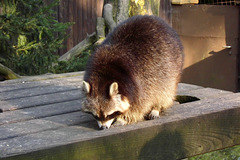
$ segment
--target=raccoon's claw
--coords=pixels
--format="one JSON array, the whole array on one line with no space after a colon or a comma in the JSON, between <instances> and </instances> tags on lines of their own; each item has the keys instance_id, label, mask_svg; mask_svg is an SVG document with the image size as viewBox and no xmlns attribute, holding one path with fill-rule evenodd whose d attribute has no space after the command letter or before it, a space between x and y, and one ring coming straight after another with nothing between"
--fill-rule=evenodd
<instances>
[{"instance_id":1,"label":"raccoon's claw","mask_svg":"<svg viewBox=\"0 0 240 160\"><path fill-rule=\"evenodd\" d=\"M150 120L160 118L159 113L159 111L157 110L152 110L148 117Z\"/></svg>"}]
</instances>

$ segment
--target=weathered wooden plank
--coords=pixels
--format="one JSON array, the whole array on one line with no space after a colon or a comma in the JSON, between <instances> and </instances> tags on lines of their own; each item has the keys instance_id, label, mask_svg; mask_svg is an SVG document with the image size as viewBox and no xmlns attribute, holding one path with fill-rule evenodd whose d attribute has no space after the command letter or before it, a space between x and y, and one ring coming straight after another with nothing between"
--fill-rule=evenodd
<instances>
[{"instance_id":1,"label":"weathered wooden plank","mask_svg":"<svg viewBox=\"0 0 240 160\"><path fill-rule=\"evenodd\" d=\"M94 122L96 125L94 126L98 127L95 119L89 114L84 113L80 111L75 111L77 112L74 112L63 114L51 116L43 118L41 118L41 119L54 122L60 124L71 126L72 125L82 125L86 123L92 123L92 120L93 122L94 120L93 124ZM98 129L97 127L96 129Z\"/></svg>"},{"instance_id":2,"label":"weathered wooden plank","mask_svg":"<svg viewBox=\"0 0 240 160\"><path fill-rule=\"evenodd\" d=\"M80 129L86 132L92 131L97 129L97 124L95 120L92 116L88 114L84 114L81 112L74 112L72 113L64 114L38 119L33 119L25 121L21 121L16 123L12 123L8 124L0 125L0 141L8 139L27 135L28 134L33 134L41 132L48 130L55 130L64 127L73 125L77 125L82 128ZM92 128L86 127L86 126L90 124L94 124L95 122L96 126Z\"/></svg>"},{"instance_id":3,"label":"weathered wooden plank","mask_svg":"<svg viewBox=\"0 0 240 160\"><path fill-rule=\"evenodd\" d=\"M166 115L157 120L147 121L125 126L110 128L109 130L99 131L92 131L84 134L80 128L72 127L62 128L52 131L48 131L24 136L2 141L0 141L0 145L5 149L1 154L6 156L33 151L69 144L69 147L57 147L58 153L63 152L68 155L73 152L79 156L77 157L95 159L98 157L110 159L121 159L127 157L131 159L141 158L160 159L158 158L169 159L177 159L199 154L233 145L240 144L240 106L240 93L238 93L211 99L207 99L200 101L178 105L173 107L167 111ZM58 154L54 154L54 148L53 149L37 152L38 157L49 155L58 157ZM97 124L95 123L85 127L91 128ZM57 135L53 138L49 138L49 135Z\"/></svg>"},{"instance_id":4,"label":"weathered wooden plank","mask_svg":"<svg viewBox=\"0 0 240 160\"><path fill-rule=\"evenodd\" d=\"M34 88L36 87L50 85L48 84L44 84L46 83L42 84L41 84L34 82L36 83L32 82L25 82L27 83L23 82L25 83L19 84L3 85L0 86L0 93L11 91L24 89L29 88Z\"/></svg>"},{"instance_id":5,"label":"weathered wooden plank","mask_svg":"<svg viewBox=\"0 0 240 160\"><path fill-rule=\"evenodd\" d=\"M0 84L0 93L5 92L7 92L17 90L32 88L46 86L52 85L57 86L65 86L65 87L69 86L73 86L80 87L82 85L82 81L83 77L81 76L77 76L73 77L69 77L54 79L49 79L42 81L23 81L20 83L10 83L12 84L4 83Z\"/></svg>"},{"instance_id":6,"label":"weathered wooden plank","mask_svg":"<svg viewBox=\"0 0 240 160\"><path fill-rule=\"evenodd\" d=\"M29 97L24 98L12 99L4 101L0 101L0 108L3 112L6 111L32 107L50 104L58 103L68 101L78 100L81 99L82 95L81 94L81 90L77 89L72 90L63 92L47 94Z\"/></svg>"},{"instance_id":7,"label":"weathered wooden plank","mask_svg":"<svg viewBox=\"0 0 240 160\"><path fill-rule=\"evenodd\" d=\"M176 94L181 95L189 95L197 97L201 99L201 100L206 99L217 97L224 96L222 95L232 94L233 92L216 89L210 88L198 88L200 89L190 90L184 90L178 91L178 93Z\"/></svg>"},{"instance_id":8,"label":"weathered wooden plank","mask_svg":"<svg viewBox=\"0 0 240 160\"><path fill-rule=\"evenodd\" d=\"M184 93L192 90L202 89L203 87L195 85L183 83L179 83L178 86L177 94L180 94L184 92Z\"/></svg>"},{"instance_id":9,"label":"weathered wooden plank","mask_svg":"<svg viewBox=\"0 0 240 160\"><path fill-rule=\"evenodd\" d=\"M53 94L62 92L66 92L71 91L76 89L76 87L72 86L67 86L65 87L61 86L45 85L45 86L30 88L29 88L18 90L11 91L6 93L7 92L4 92L0 93L0 100L10 100L15 99L24 98L26 99L27 97L40 96L46 94Z\"/></svg>"},{"instance_id":10,"label":"weathered wooden plank","mask_svg":"<svg viewBox=\"0 0 240 160\"><path fill-rule=\"evenodd\" d=\"M0 159L88 159L177 159L191 156L235 145L240 144L240 93L235 93L185 84L179 84L178 93L197 97L201 99L194 102L176 105L164 112L160 119L141 122L134 124L118 127L113 127L107 130L99 131L96 122L90 115L80 112L82 95L80 90L82 74L76 76L71 76L65 77L63 75L56 79L50 79L46 76L46 80L35 78L31 79L22 84L21 82L1 83L0 87L8 85L13 87L1 92L0 95L5 101L0 101L0 107L4 112L0 114ZM29 86L24 84L29 82ZM62 88L57 89L58 85ZM35 83L40 86L34 86Z\"/></svg>"},{"instance_id":11,"label":"weathered wooden plank","mask_svg":"<svg viewBox=\"0 0 240 160\"><path fill-rule=\"evenodd\" d=\"M2 125L0 127L0 141L3 140L17 137L26 135L27 134L35 133L46 130L52 129L56 129L64 126L50 121L35 119L33 120L17 123L8 124Z\"/></svg>"},{"instance_id":12,"label":"weathered wooden plank","mask_svg":"<svg viewBox=\"0 0 240 160\"><path fill-rule=\"evenodd\" d=\"M32 150L32 144L34 144L36 148L37 147L42 147L44 144L45 146L49 145L49 141L51 143L58 143L61 141L63 142L66 137L69 137L65 140L67 141L71 139L73 140L74 138L82 136L82 130L81 130L76 127L68 127L64 128L61 128L57 130L41 132L38 134L32 134L14 138L8 140L4 140L0 141L0 148L1 148L0 152L1 158L5 156L7 155L5 154L18 153L25 151ZM12 146L14 143L15 147L13 149ZM34 159L38 157L33 158Z\"/></svg>"},{"instance_id":13,"label":"weathered wooden plank","mask_svg":"<svg viewBox=\"0 0 240 160\"><path fill-rule=\"evenodd\" d=\"M74 100L72 101L64 102L51 104L39 106L17 110L0 113L0 125L2 125L8 123L14 123L28 120L46 117L68 113L79 111L81 106L81 101L79 100ZM79 117L81 117L81 114L79 114Z\"/></svg>"},{"instance_id":14,"label":"weathered wooden plank","mask_svg":"<svg viewBox=\"0 0 240 160\"><path fill-rule=\"evenodd\" d=\"M146 127L142 126L145 124L152 123L150 121L146 122L142 125L130 125L97 132L91 132L88 134L83 134L78 128L74 127L61 128L57 130L42 132L38 134L27 135L22 137L18 137L8 140L0 141L0 145L5 149L0 151L0 155L4 156L28 152L32 150L40 150L35 153L15 157L11 157L8 159L29 159L33 158L38 159L53 157L57 159L61 157L61 159L99 159L150 159L178 159L222 148L223 147L228 147L234 144L240 144L240 106L226 111L222 111L211 114L201 114L197 117L192 117L176 121L170 118L166 121L157 125ZM51 148L55 146L59 146L61 147ZM47 147L47 150L41 150Z\"/></svg>"},{"instance_id":15,"label":"weathered wooden plank","mask_svg":"<svg viewBox=\"0 0 240 160\"><path fill-rule=\"evenodd\" d=\"M75 72L60 74L48 74L37 76L24 77L20 79L11 80L0 82L0 86L6 86L6 84L10 84L17 83L23 83L31 81L41 81L49 79L55 79L69 77L83 76L84 74L84 72L82 71L80 72Z\"/></svg>"},{"instance_id":16,"label":"weathered wooden plank","mask_svg":"<svg viewBox=\"0 0 240 160\"><path fill-rule=\"evenodd\" d=\"M170 115L174 115L176 117L174 118L180 119L185 118L185 115L191 115L192 117L197 116L200 114L202 114L207 113L207 114L226 110L231 108L235 108L235 106L240 106L240 93L231 93L233 94L229 94L219 97L210 99L206 99L198 101L187 103L186 103L183 105L176 105L170 108L164 112L165 118L167 118L169 114Z\"/></svg>"}]
</instances>

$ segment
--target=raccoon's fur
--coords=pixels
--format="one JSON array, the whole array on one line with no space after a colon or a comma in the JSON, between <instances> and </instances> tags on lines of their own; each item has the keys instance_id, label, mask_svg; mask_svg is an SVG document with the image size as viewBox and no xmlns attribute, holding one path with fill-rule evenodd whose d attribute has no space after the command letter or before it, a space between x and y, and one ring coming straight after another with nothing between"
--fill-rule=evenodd
<instances>
[{"instance_id":1,"label":"raccoon's fur","mask_svg":"<svg viewBox=\"0 0 240 160\"><path fill-rule=\"evenodd\" d=\"M135 16L123 22L111 33L107 36L105 40L96 50L91 56L88 61L84 78L83 87L86 96L83 102L82 110L92 114L98 122L100 128L109 128L113 122L118 121L116 123L125 124L159 117L159 113L172 105L174 100L177 86L181 75L183 63L183 48L178 36L175 31L159 18L154 16Z\"/></svg>"}]
</instances>

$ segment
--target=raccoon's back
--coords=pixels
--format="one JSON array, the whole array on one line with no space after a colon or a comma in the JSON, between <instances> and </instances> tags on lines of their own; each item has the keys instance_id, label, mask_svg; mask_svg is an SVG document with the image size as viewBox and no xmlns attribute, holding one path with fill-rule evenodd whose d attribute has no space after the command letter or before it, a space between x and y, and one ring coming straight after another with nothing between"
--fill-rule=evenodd
<instances>
[{"instance_id":1,"label":"raccoon's back","mask_svg":"<svg viewBox=\"0 0 240 160\"><path fill-rule=\"evenodd\" d=\"M169 68L173 69L178 68L182 68L183 58L183 48L181 44L180 40L176 32L161 19L157 17L153 16L136 16L131 18L130 18L118 26L111 34L107 36L106 40L103 42L103 46L108 45L112 45L113 49L115 46L119 52L112 52L111 56L121 60L125 63L135 63L130 67L133 67L133 72L139 70L149 72L149 71L161 68ZM171 65L174 63L176 65Z\"/></svg>"},{"instance_id":2,"label":"raccoon's back","mask_svg":"<svg viewBox=\"0 0 240 160\"><path fill-rule=\"evenodd\" d=\"M140 98L145 101L153 95L159 94L160 90L167 90L168 93L170 89L175 90L171 87L178 82L180 76L183 63L183 49L179 39L175 31L173 30L165 23L160 18L152 16L136 16L131 18L130 18L115 28L113 32L107 36L105 40L92 55L88 63L84 80L89 81L97 88L98 92L95 94L106 93L106 89L111 83L115 81L119 83L119 91L123 94L129 96L132 101L135 101ZM174 91L170 93L173 94Z\"/></svg>"}]
</instances>

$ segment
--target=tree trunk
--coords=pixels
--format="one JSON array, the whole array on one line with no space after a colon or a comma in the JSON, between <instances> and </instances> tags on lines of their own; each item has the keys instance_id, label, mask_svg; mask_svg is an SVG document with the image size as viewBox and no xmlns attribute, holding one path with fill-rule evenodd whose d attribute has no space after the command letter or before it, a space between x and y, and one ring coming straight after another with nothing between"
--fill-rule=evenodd
<instances>
[{"instance_id":1,"label":"tree trunk","mask_svg":"<svg viewBox=\"0 0 240 160\"><path fill-rule=\"evenodd\" d=\"M118 0L118 4L117 17L117 24L118 24L125 20L129 18L129 12L128 14L129 8L129 0Z\"/></svg>"},{"instance_id":2,"label":"tree trunk","mask_svg":"<svg viewBox=\"0 0 240 160\"><path fill-rule=\"evenodd\" d=\"M97 36L96 34L97 38L97 43L96 41L95 45L98 45L102 43L102 42L105 38L105 22L104 18L100 17L98 17L97 20L97 24L96 28Z\"/></svg>"},{"instance_id":3,"label":"tree trunk","mask_svg":"<svg viewBox=\"0 0 240 160\"><path fill-rule=\"evenodd\" d=\"M104 7L104 18L108 28L109 28L110 31L109 32L113 31L113 30L116 26L116 24L114 20L113 19L113 15L112 10L113 8L111 4L106 4Z\"/></svg>"},{"instance_id":4,"label":"tree trunk","mask_svg":"<svg viewBox=\"0 0 240 160\"><path fill-rule=\"evenodd\" d=\"M4 77L4 79L8 80L12 79L16 79L21 78L21 77L12 71L12 70L5 66L0 63L0 75Z\"/></svg>"},{"instance_id":5,"label":"tree trunk","mask_svg":"<svg viewBox=\"0 0 240 160\"><path fill-rule=\"evenodd\" d=\"M95 43L97 39L96 38L96 34L95 32L93 33L92 34L87 36L83 41L78 44L70 50L60 57L59 57L58 61L67 61L71 59L73 57L80 55L84 50L88 48Z\"/></svg>"}]
</instances>

